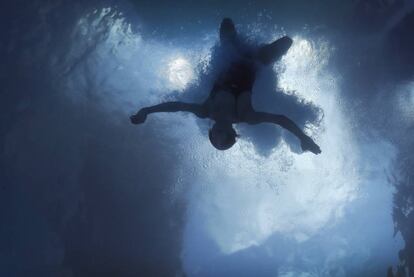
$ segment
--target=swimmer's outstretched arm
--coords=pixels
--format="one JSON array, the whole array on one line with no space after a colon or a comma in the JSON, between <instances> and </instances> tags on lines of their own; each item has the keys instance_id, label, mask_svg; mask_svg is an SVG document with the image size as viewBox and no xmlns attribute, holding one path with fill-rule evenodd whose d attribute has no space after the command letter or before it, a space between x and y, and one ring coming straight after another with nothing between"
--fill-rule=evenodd
<instances>
[{"instance_id":1,"label":"swimmer's outstretched arm","mask_svg":"<svg viewBox=\"0 0 414 277\"><path fill-rule=\"evenodd\" d=\"M301 146L303 151L308 150L315 154L321 153L320 147L308 136L290 119L284 115L280 115L262 112L250 112L246 117L245 121L249 124L271 123L279 125L294 134L301 142Z\"/></svg>"},{"instance_id":2,"label":"swimmer's outstretched arm","mask_svg":"<svg viewBox=\"0 0 414 277\"><path fill-rule=\"evenodd\" d=\"M207 110L204 105L187 103L181 102L164 102L166 103L159 104L154 106L142 108L135 114L130 117L131 123L135 124L139 124L145 122L147 115L152 113L161 112L176 112L181 111L194 113L197 117L203 118L207 117Z\"/></svg>"}]
</instances>

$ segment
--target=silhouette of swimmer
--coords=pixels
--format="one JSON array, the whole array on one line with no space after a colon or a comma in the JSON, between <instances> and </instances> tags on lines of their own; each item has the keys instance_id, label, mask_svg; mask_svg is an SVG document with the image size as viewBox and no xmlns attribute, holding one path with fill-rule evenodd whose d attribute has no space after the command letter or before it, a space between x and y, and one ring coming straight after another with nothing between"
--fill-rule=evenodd
<instances>
[{"instance_id":1,"label":"silhouette of swimmer","mask_svg":"<svg viewBox=\"0 0 414 277\"><path fill-rule=\"evenodd\" d=\"M214 147L220 150L225 150L231 148L234 144L238 136L232 126L232 124L244 122L250 124L271 123L279 125L293 133L301 141L301 147L303 151L310 151L315 154L321 153L319 146L308 136L302 132L300 128L291 120L287 116L255 111L252 106L251 100L253 84L254 84L257 70L257 63L268 65L277 60L286 53L292 44L292 40L286 36L279 39L269 44L263 46L253 52L243 52L242 46L238 41L237 33L234 25L231 19L225 18L222 22L220 28L220 42L222 47L231 47L237 52L239 52L238 58L232 61L228 68L223 71L215 82L208 98L201 104L197 104L178 102L168 102L153 106L143 108L129 118L133 124L140 124L145 122L148 114L159 112L176 112L180 111L191 112L200 118L209 118L215 121L214 125L209 131L209 137L210 141Z\"/></svg>"}]
</instances>

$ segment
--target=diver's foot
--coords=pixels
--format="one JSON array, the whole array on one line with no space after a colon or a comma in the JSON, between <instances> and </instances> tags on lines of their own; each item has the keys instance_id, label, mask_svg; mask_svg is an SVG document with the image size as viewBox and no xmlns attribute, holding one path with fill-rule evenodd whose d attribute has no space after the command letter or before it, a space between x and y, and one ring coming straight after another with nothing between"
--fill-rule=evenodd
<instances>
[{"instance_id":1,"label":"diver's foot","mask_svg":"<svg viewBox=\"0 0 414 277\"><path fill-rule=\"evenodd\" d=\"M301 147L303 151L309 151L315 154L319 154L321 153L321 149L320 148L310 137L306 136L301 141Z\"/></svg>"}]
</instances>

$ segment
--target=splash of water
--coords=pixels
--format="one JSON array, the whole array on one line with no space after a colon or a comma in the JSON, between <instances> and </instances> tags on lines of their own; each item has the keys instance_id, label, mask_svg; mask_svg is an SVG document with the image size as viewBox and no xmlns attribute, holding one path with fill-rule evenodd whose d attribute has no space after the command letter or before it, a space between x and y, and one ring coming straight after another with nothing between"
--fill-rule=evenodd
<instances>
[{"instance_id":1,"label":"splash of water","mask_svg":"<svg viewBox=\"0 0 414 277\"><path fill-rule=\"evenodd\" d=\"M299 241L305 241L325 226L340 219L345 206L357 197L358 177L356 170L357 157L351 133L343 117L336 98L338 93L334 77L328 74L324 60L328 59L330 53L325 41L321 45L302 38L295 38L294 45L277 69L281 73L280 84L290 90L294 89L301 96L317 103L323 108L325 115L323 127L312 129L310 125L307 130L318 136L317 140L323 150L323 155L317 156L307 153L302 155L292 154L284 142L267 157L256 154L250 142L243 141L226 153L216 153L209 145L193 146L201 152L191 162L201 167L192 169L201 172L195 182L192 198L192 216L205 218L205 229L224 253L231 253L262 243L274 233L279 233ZM316 61L323 57L321 64Z\"/></svg>"}]
</instances>

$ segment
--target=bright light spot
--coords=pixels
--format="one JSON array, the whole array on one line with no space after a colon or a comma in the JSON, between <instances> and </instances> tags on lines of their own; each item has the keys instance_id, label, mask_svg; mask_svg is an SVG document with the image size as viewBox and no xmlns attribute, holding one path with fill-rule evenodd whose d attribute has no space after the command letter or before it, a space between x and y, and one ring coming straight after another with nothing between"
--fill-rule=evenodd
<instances>
[{"instance_id":1,"label":"bright light spot","mask_svg":"<svg viewBox=\"0 0 414 277\"><path fill-rule=\"evenodd\" d=\"M324 70L329 59L331 50L327 42L321 41L317 43L298 37L293 37L293 44L286 55L282 58L280 62L275 65L275 70L280 73L278 83L279 87L287 94L295 94L308 101L313 101L321 89L320 78L321 71ZM329 76L325 76L325 78L329 78Z\"/></svg>"},{"instance_id":2,"label":"bright light spot","mask_svg":"<svg viewBox=\"0 0 414 277\"><path fill-rule=\"evenodd\" d=\"M176 58L168 64L168 79L174 89L179 90L184 90L189 83L195 78L195 75L194 70L192 66L186 59L182 58Z\"/></svg>"}]
</instances>

